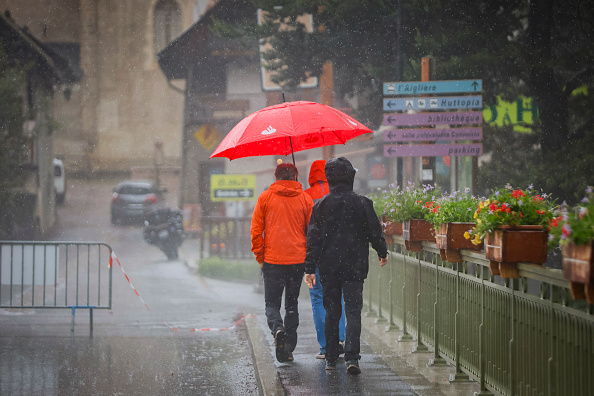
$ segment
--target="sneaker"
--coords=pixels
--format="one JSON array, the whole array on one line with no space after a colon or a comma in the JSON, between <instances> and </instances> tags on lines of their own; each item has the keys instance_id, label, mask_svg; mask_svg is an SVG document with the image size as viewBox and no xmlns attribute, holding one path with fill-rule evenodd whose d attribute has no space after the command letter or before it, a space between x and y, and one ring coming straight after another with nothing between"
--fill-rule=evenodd
<instances>
[{"instance_id":1,"label":"sneaker","mask_svg":"<svg viewBox=\"0 0 594 396\"><path fill-rule=\"evenodd\" d=\"M325 359L325 352L321 351L315 356L316 358L317 359Z\"/></svg>"},{"instance_id":2,"label":"sneaker","mask_svg":"<svg viewBox=\"0 0 594 396\"><path fill-rule=\"evenodd\" d=\"M326 370L336 370L337 368L336 361L328 361L327 359L325 367Z\"/></svg>"},{"instance_id":3,"label":"sneaker","mask_svg":"<svg viewBox=\"0 0 594 396\"><path fill-rule=\"evenodd\" d=\"M345 352L344 345L344 341L340 341L339 344L339 356L344 354Z\"/></svg>"},{"instance_id":4,"label":"sneaker","mask_svg":"<svg viewBox=\"0 0 594 396\"><path fill-rule=\"evenodd\" d=\"M288 362L290 352L286 349L285 342L286 334L285 330L281 328L281 329L277 330L274 337L275 341L276 357L279 362Z\"/></svg>"},{"instance_id":5,"label":"sneaker","mask_svg":"<svg viewBox=\"0 0 594 396\"><path fill-rule=\"evenodd\" d=\"M359 365L357 360L350 360L346 362L347 370L348 373L354 375L360 374L361 372Z\"/></svg>"}]
</instances>

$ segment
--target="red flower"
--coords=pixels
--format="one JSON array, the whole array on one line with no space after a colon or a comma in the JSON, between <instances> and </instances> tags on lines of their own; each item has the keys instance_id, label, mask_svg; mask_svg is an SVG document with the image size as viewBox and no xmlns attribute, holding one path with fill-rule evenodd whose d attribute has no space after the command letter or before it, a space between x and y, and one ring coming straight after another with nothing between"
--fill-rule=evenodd
<instances>
[{"instance_id":1,"label":"red flower","mask_svg":"<svg viewBox=\"0 0 594 396\"><path fill-rule=\"evenodd\" d=\"M526 196L525 195L522 191L523 190L520 189L516 190L512 192L512 196L517 199L522 196Z\"/></svg>"}]
</instances>

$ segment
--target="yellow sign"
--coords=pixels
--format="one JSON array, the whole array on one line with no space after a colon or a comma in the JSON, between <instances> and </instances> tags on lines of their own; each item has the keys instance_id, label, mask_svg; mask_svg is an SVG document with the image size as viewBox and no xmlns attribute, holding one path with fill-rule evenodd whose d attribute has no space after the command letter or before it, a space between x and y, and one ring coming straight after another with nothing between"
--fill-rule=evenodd
<instances>
[{"instance_id":1,"label":"yellow sign","mask_svg":"<svg viewBox=\"0 0 594 396\"><path fill-rule=\"evenodd\" d=\"M256 189L256 176L253 174L238 174L234 175L228 174L212 174L210 182L211 186L210 191L210 197L212 202L233 201L242 201L253 200L257 198L255 195Z\"/></svg>"},{"instance_id":2,"label":"yellow sign","mask_svg":"<svg viewBox=\"0 0 594 396\"><path fill-rule=\"evenodd\" d=\"M532 98L520 97L515 102L504 102L501 97L497 97L497 105L487 106L483 111L483 119L486 124L496 126L512 125L516 132L530 132L533 130L530 127L534 122L538 116L538 109Z\"/></svg>"},{"instance_id":3,"label":"yellow sign","mask_svg":"<svg viewBox=\"0 0 594 396\"><path fill-rule=\"evenodd\" d=\"M217 143L221 141L222 137L221 133L211 124L205 124L196 131L194 135L195 138L205 149L210 150L214 148Z\"/></svg>"}]
</instances>

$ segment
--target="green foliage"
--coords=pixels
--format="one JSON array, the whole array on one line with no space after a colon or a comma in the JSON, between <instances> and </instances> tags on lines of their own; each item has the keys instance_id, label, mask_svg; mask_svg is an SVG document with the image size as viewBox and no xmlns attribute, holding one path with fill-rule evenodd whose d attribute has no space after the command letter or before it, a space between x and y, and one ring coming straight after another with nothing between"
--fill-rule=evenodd
<instances>
[{"instance_id":1,"label":"green foliage","mask_svg":"<svg viewBox=\"0 0 594 396\"><path fill-rule=\"evenodd\" d=\"M478 206L480 200L477 196L472 195L468 187L464 192L457 191L450 194L445 194L436 199L435 201L426 203L427 212L425 214L425 219L434 225L435 230L439 229L439 225L451 222L463 222L470 223L474 222L473 214Z\"/></svg>"},{"instance_id":2,"label":"green foliage","mask_svg":"<svg viewBox=\"0 0 594 396\"><path fill-rule=\"evenodd\" d=\"M216 256L207 258L201 259L199 265L198 272L201 276L223 279L245 281L254 282L258 282L260 275L260 267L255 260L233 261L223 259Z\"/></svg>"},{"instance_id":3,"label":"green foliage","mask_svg":"<svg viewBox=\"0 0 594 396\"><path fill-rule=\"evenodd\" d=\"M427 210L427 204L434 200L437 193L432 186L409 182L407 187L401 191L398 187L391 186L391 190L380 190L367 196L374 202L374 208L378 217L386 216L394 222L399 223L407 221L411 219L423 219Z\"/></svg>"},{"instance_id":4,"label":"green foliage","mask_svg":"<svg viewBox=\"0 0 594 396\"><path fill-rule=\"evenodd\" d=\"M484 201L480 202L473 216L476 224L472 232L473 243L478 244L485 236L496 228L502 226L533 225L537 225L548 228L549 223L553 217L554 209L554 204L551 200L549 195L545 193L540 193L531 186L524 190L520 189L515 189L509 184L502 189L494 190L492 194Z\"/></svg>"},{"instance_id":5,"label":"green foliage","mask_svg":"<svg viewBox=\"0 0 594 396\"><path fill-rule=\"evenodd\" d=\"M590 186L586 190L586 196L582 199L580 204L572 208L567 205L562 205L560 212L550 223L551 227L549 241L549 247L555 248L559 245L563 246L571 242L577 245L583 245L591 243L594 238L594 187Z\"/></svg>"}]
</instances>

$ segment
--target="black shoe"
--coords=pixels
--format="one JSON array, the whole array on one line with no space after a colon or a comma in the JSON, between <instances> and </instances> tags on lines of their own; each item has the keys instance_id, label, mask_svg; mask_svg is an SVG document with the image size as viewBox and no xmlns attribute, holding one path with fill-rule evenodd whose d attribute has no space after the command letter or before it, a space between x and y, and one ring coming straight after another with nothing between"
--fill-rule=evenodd
<instances>
[{"instance_id":1,"label":"black shoe","mask_svg":"<svg viewBox=\"0 0 594 396\"><path fill-rule=\"evenodd\" d=\"M332 361L326 360L325 370L336 370L337 368L337 366L336 361Z\"/></svg>"},{"instance_id":2,"label":"black shoe","mask_svg":"<svg viewBox=\"0 0 594 396\"><path fill-rule=\"evenodd\" d=\"M288 356L287 360L291 362L294 361L293 353L289 351L288 352Z\"/></svg>"},{"instance_id":3,"label":"black shoe","mask_svg":"<svg viewBox=\"0 0 594 396\"><path fill-rule=\"evenodd\" d=\"M357 360L350 360L346 362L347 370L348 373L353 375L360 374L361 372L359 365Z\"/></svg>"},{"instance_id":4,"label":"black shoe","mask_svg":"<svg viewBox=\"0 0 594 396\"><path fill-rule=\"evenodd\" d=\"M289 361L289 356L290 352L286 348L285 342L286 334L285 330L281 328L281 329L277 330L275 334L275 341L276 357L279 362L285 362Z\"/></svg>"}]
</instances>

